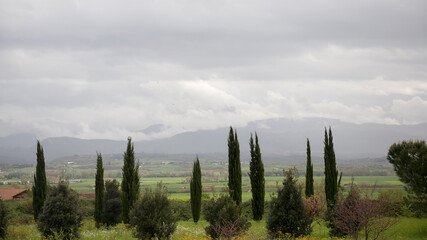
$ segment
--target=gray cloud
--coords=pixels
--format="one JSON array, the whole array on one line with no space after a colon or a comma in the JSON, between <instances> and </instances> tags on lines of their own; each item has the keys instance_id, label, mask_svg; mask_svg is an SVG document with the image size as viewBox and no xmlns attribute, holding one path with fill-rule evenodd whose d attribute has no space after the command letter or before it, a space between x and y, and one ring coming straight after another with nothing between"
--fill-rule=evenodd
<instances>
[{"instance_id":1,"label":"gray cloud","mask_svg":"<svg viewBox=\"0 0 427 240\"><path fill-rule=\"evenodd\" d=\"M249 121L277 117L299 118L310 117L329 117L357 123L370 122L395 124L427 122L427 117L414 109L424 109L427 95L427 30L424 25L427 20L427 3L423 1L384 0L376 1L339 1L335 0L311 2L276 1L130 1L126 3L113 1L4 1L0 2L0 123L2 135L29 131L44 136L68 135L88 138L99 137L122 139L129 135L142 139L169 136L183 131L213 128L230 125L243 126ZM155 124L163 124L165 129L150 136L145 135L141 130Z\"/></svg>"}]
</instances>

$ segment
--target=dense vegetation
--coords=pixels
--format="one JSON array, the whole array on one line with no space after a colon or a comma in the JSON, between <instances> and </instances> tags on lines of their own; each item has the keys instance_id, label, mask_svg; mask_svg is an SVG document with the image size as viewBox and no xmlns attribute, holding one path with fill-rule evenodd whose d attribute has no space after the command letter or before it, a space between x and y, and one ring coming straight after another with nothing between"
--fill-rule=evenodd
<instances>
[{"instance_id":1,"label":"dense vegetation","mask_svg":"<svg viewBox=\"0 0 427 240\"><path fill-rule=\"evenodd\" d=\"M47 195L47 182L45 168L45 162L43 149L39 141L37 141L37 161L36 172L34 176L34 185L32 189L33 195L33 203L34 215L34 219L37 220L40 213L42 212L44 203Z\"/></svg>"},{"instance_id":2,"label":"dense vegetation","mask_svg":"<svg viewBox=\"0 0 427 240\"><path fill-rule=\"evenodd\" d=\"M250 152L251 156L250 167L250 171L249 175L251 182L252 202L252 211L254 220L261 220L263 216L264 212L265 188L264 165L262 161L261 153L257 135L255 132L255 144L251 133L250 142Z\"/></svg>"},{"instance_id":3,"label":"dense vegetation","mask_svg":"<svg viewBox=\"0 0 427 240\"><path fill-rule=\"evenodd\" d=\"M228 183L229 193L232 199L239 205L242 201L242 178L240 158L240 150L239 143L236 130L232 131L234 130L231 126L230 129L228 140Z\"/></svg>"},{"instance_id":4,"label":"dense vegetation","mask_svg":"<svg viewBox=\"0 0 427 240\"><path fill-rule=\"evenodd\" d=\"M194 163L193 168L193 172L192 177L190 181L190 192L191 194L190 199L192 214L193 220L196 224L199 221L200 217L201 208L202 194L202 178L200 164L198 157Z\"/></svg>"},{"instance_id":5,"label":"dense vegetation","mask_svg":"<svg viewBox=\"0 0 427 240\"><path fill-rule=\"evenodd\" d=\"M68 239L72 237L78 237L79 229L82 219L82 215L80 211L79 201L77 193L72 190L65 184L60 184L56 187L53 187L48 196L44 205L42 213L38 216L38 227L45 237L65 238Z\"/></svg>"}]
</instances>

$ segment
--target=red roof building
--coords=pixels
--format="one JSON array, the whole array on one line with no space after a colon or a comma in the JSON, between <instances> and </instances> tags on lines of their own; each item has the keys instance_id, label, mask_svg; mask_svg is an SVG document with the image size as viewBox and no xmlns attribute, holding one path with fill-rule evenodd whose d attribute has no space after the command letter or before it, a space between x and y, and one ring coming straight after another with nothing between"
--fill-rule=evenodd
<instances>
[{"instance_id":1,"label":"red roof building","mask_svg":"<svg viewBox=\"0 0 427 240\"><path fill-rule=\"evenodd\" d=\"M0 199L5 200L10 200L14 199L15 200L24 199L29 191L30 191L30 189L26 189L8 188L0 188Z\"/></svg>"}]
</instances>

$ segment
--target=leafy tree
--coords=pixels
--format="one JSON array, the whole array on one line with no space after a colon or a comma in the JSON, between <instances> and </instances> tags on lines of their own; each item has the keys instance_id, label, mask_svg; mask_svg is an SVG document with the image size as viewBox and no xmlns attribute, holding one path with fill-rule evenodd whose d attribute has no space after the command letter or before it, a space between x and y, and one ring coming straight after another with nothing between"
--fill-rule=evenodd
<instances>
[{"instance_id":1,"label":"leafy tree","mask_svg":"<svg viewBox=\"0 0 427 240\"><path fill-rule=\"evenodd\" d=\"M172 235L176 228L177 224L176 225L177 220L173 214L167 194L166 189L159 184L158 189L153 192L149 187L145 192L140 201L136 203L130 214L130 222L136 229L136 236L140 239L168 239Z\"/></svg>"},{"instance_id":2,"label":"leafy tree","mask_svg":"<svg viewBox=\"0 0 427 240\"><path fill-rule=\"evenodd\" d=\"M201 178L201 172L200 163L198 157L197 158L193 165L193 175L190 181L190 187L191 197L190 199L192 212L193 220L196 224L197 223L200 217L201 205L202 185Z\"/></svg>"},{"instance_id":3,"label":"leafy tree","mask_svg":"<svg viewBox=\"0 0 427 240\"><path fill-rule=\"evenodd\" d=\"M101 153L97 153L97 167L95 181L95 212L94 214L96 225L99 229L99 227L102 223L104 216L104 190L105 192L104 185L104 181L103 177L104 173L102 158L102 157Z\"/></svg>"},{"instance_id":4,"label":"leafy tree","mask_svg":"<svg viewBox=\"0 0 427 240\"><path fill-rule=\"evenodd\" d=\"M419 215L426 214L427 210L427 145L425 141L402 141L404 142L392 144L388 152L387 158L390 163L393 164L394 169L399 178L405 185L405 189L409 194L409 199L406 200L412 205L416 207Z\"/></svg>"},{"instance_id":5,"label":"leafy tree","mask_svg":"<svg viewBox=\"0 0 427 240\"><path fill-rule=\"evenodd\" d=\"M296 172L296 168L284 172L286 176L283 182L283 186L280 190L279 188L277 197L273 197L270 204L270 210L267 222L267 227L269 234L273 237L280 237L280 234L284 234L288 233L295 237L311 234L311 220L309 215L305 208L301 190L297 185Z\"/></svg>"},{"instance_id":6,"label":"leafy tree","mask_svg":"<svg viewBox=\"0 0 427 240\"><path fill-rule=\"evenodd\" d=\"M0 239L5 239L6 237L8 221L7 214L7 210L5 205L1 197L0 199Z\"/></svg>"},{"instance_id":7,"label":"leafy tree","mask_svg":"<svg viewBox=\"0 0 427 240\"><path fill-rule=\"evenodd\" d=\"M233 133L233 129L234 128L230 127L228 142L228 159L229 163L228 167L229 173L229 180L228 184L230 196L239 206L242 201L242 177L241 173L240 154L239 144L236 130Z\"/></svg>"},{"instance_id":8,"label":"leafy tree","mask_svg":"<svg viewBox=\"0 0 427 240\"><path fill-rule=\"evenodd\" d=\"M369 239L387 239L388 237L384 236L386 231L393 227L397 223L398 219L390 216L394 214L392 210L390 199L388 195L382 195L380 198L373 200L374 190L372 190L370 194L366 191L364 196L362 197L358 189L353 185L348 195L344 198L338 200L336 205L332 211L333 219L333 223L336 228L345 235L351 236L355 239L359 239L360 233L362 231L366 240Z\"/></svg>"},{"instance_id":9,"label":"leafy tree","mask_svg":"<svg viewBox=\"0 0 427 240\"><path fill-rule=\"evenodd\" d=\"M79 201L78 194L72 190L65 184L59 184L58 186L52 188L44 204L43 211L39 216L38 221L38 228L46 238L54 236L66 239L70 239L74 237L78 237L78 230L81 224L82 218L79 208Z\"/></svg>"},{"instance_id":10,"label":"leafy tree","mask_svg":"<svg viewBox=\"0 0 427 240\"><path fill-rule=\"evenodd\" d=\"M119 183L117 180L113 179L112 181L108 179L105 183L104 207L105 205L103 223L104 223L108 226L112 226L117 224L121 222L122 218L121 219L122 211L121 195L119 187Z\"/></svg>"},{"instance_id":11,"label":"leafy tree","mask_svg":"<svg viewBox=\"0 0 427 240\"><path fill-rule=\"evenodd\" d=\"M47 193L47 183L45 169L45 161L44 157L43 148L40 143L41 142L37 141L37 161L36 172L34 176L34 185L32 189L33 195L33 199L34 219L37 221L39 214L42 212L44 203L46 199Z\"/></svg>"},{"instance_id":12,"label":"leafy tree","mask_svg":"<svg viewBox=\"0 0 427 240\"><path fill-rule=\"evenodd\" d=\"M311 155L310 142L308 138L307 139L307 155L306 174L306 181L305 196L308 198L314 195L314 189L313 170L313 165L311 161Z\"/></svg>"},{"instance_id":13,"label":"leafy tree","mask_svg":"<svg viewBox=\"0 0 427 240\"><path fill-rule=\"evenodd\" d=\"M230 196L224 195L217 199L213 198L209 200L204 204L203 211L205 219L209 224L209 226L205 228L206 233L213 238L219 238L230 239L233 237L245 232L249 229L250 225L245 216L241 216L241 210L239 206Z\"/></svg>"},{"instance_id":14,"label":"leafy tree","mask_svg":"<svg viewBox=\"0 0 427 240\"><path fill-rule=\"evenodd\" d=\"M427 196L427 145L425 141L404 141L400 143L394 143L389 149L387 157L388 161L393 165L395 171L399 178L406 186L407 191L419 195L423 195Z\"/></svg>"},{"instance_id":15,"label":"leafy tree","mask_svg":"<svg viewBox=\"0 0 427 240\"><path fill-rule=\"evenodd\" d=\"M121 186L122 190L122 216L124 223L129 223L129 213L139 196L139 188L140 186L138 172L138 166L139 164L135 167L134 147L133 143L131 141L131 136L128 139L127 149L125 153L123 158L124 164L122 170L123 175L122 180Z\"/></svg>"},{"instance_id":16,"label":"leafy tree","mask_svg":"<svg viewBox=\"0 0 427 240\"><path fill-rule=\"evenodd\" d=\"M258 141L258 137L255 132L255 145L253 140L252 133L250 140L250 151L251 155L250 168L250 172L249 174L251 183L252 193L252 209L254 220L258 221L262 219L264 212L265 183L264 172L264 166L262 161L260 149Z\"/></svg>"}]
</instances>

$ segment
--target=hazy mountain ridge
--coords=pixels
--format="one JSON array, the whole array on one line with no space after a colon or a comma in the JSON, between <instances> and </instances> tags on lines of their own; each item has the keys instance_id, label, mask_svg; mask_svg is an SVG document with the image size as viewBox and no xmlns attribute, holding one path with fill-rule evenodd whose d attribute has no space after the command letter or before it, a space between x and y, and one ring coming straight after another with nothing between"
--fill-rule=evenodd
<instances>
[{"instance_id":1,"label":"hazy mountain ridge","mask_svg":"<svg viewBox=\"0 0 427 240\"><path fill-rule=\"evenodd\" d=\"M311 118L301 120L279 119L274 119L251 122L245 127L237 128L241 151L242 161L249 157L249 141L250 133L255 131L258 133L261 150L265 159L276 160L282 158L293 158L297 161L303 161L306 149L306 138L310 139L313 157L323 157L324 126L332 126L336 154L338 158L344 159L376 158L385 156L390 145L395 142L412 139L427 139L427 123L411 125L354 124L331 119ZM203 154L213 156L226 157L227 147L227 139L229 128L225 127L212 130L203 130L178 134L169 138L147 141L135 141L135 152L157 153L162 154ZM96 151L106 154L121 154L126 149L126 138L122 141L113 140L95 139L88 140L68 137L53 137L41 141L44 148L45 157L48 162L60 157L75 155L94 155ZM18 134L0 138L0 162L31 162L35 161L36 143L36 136L29 134Z\"/></svg>"}]
</instances>

